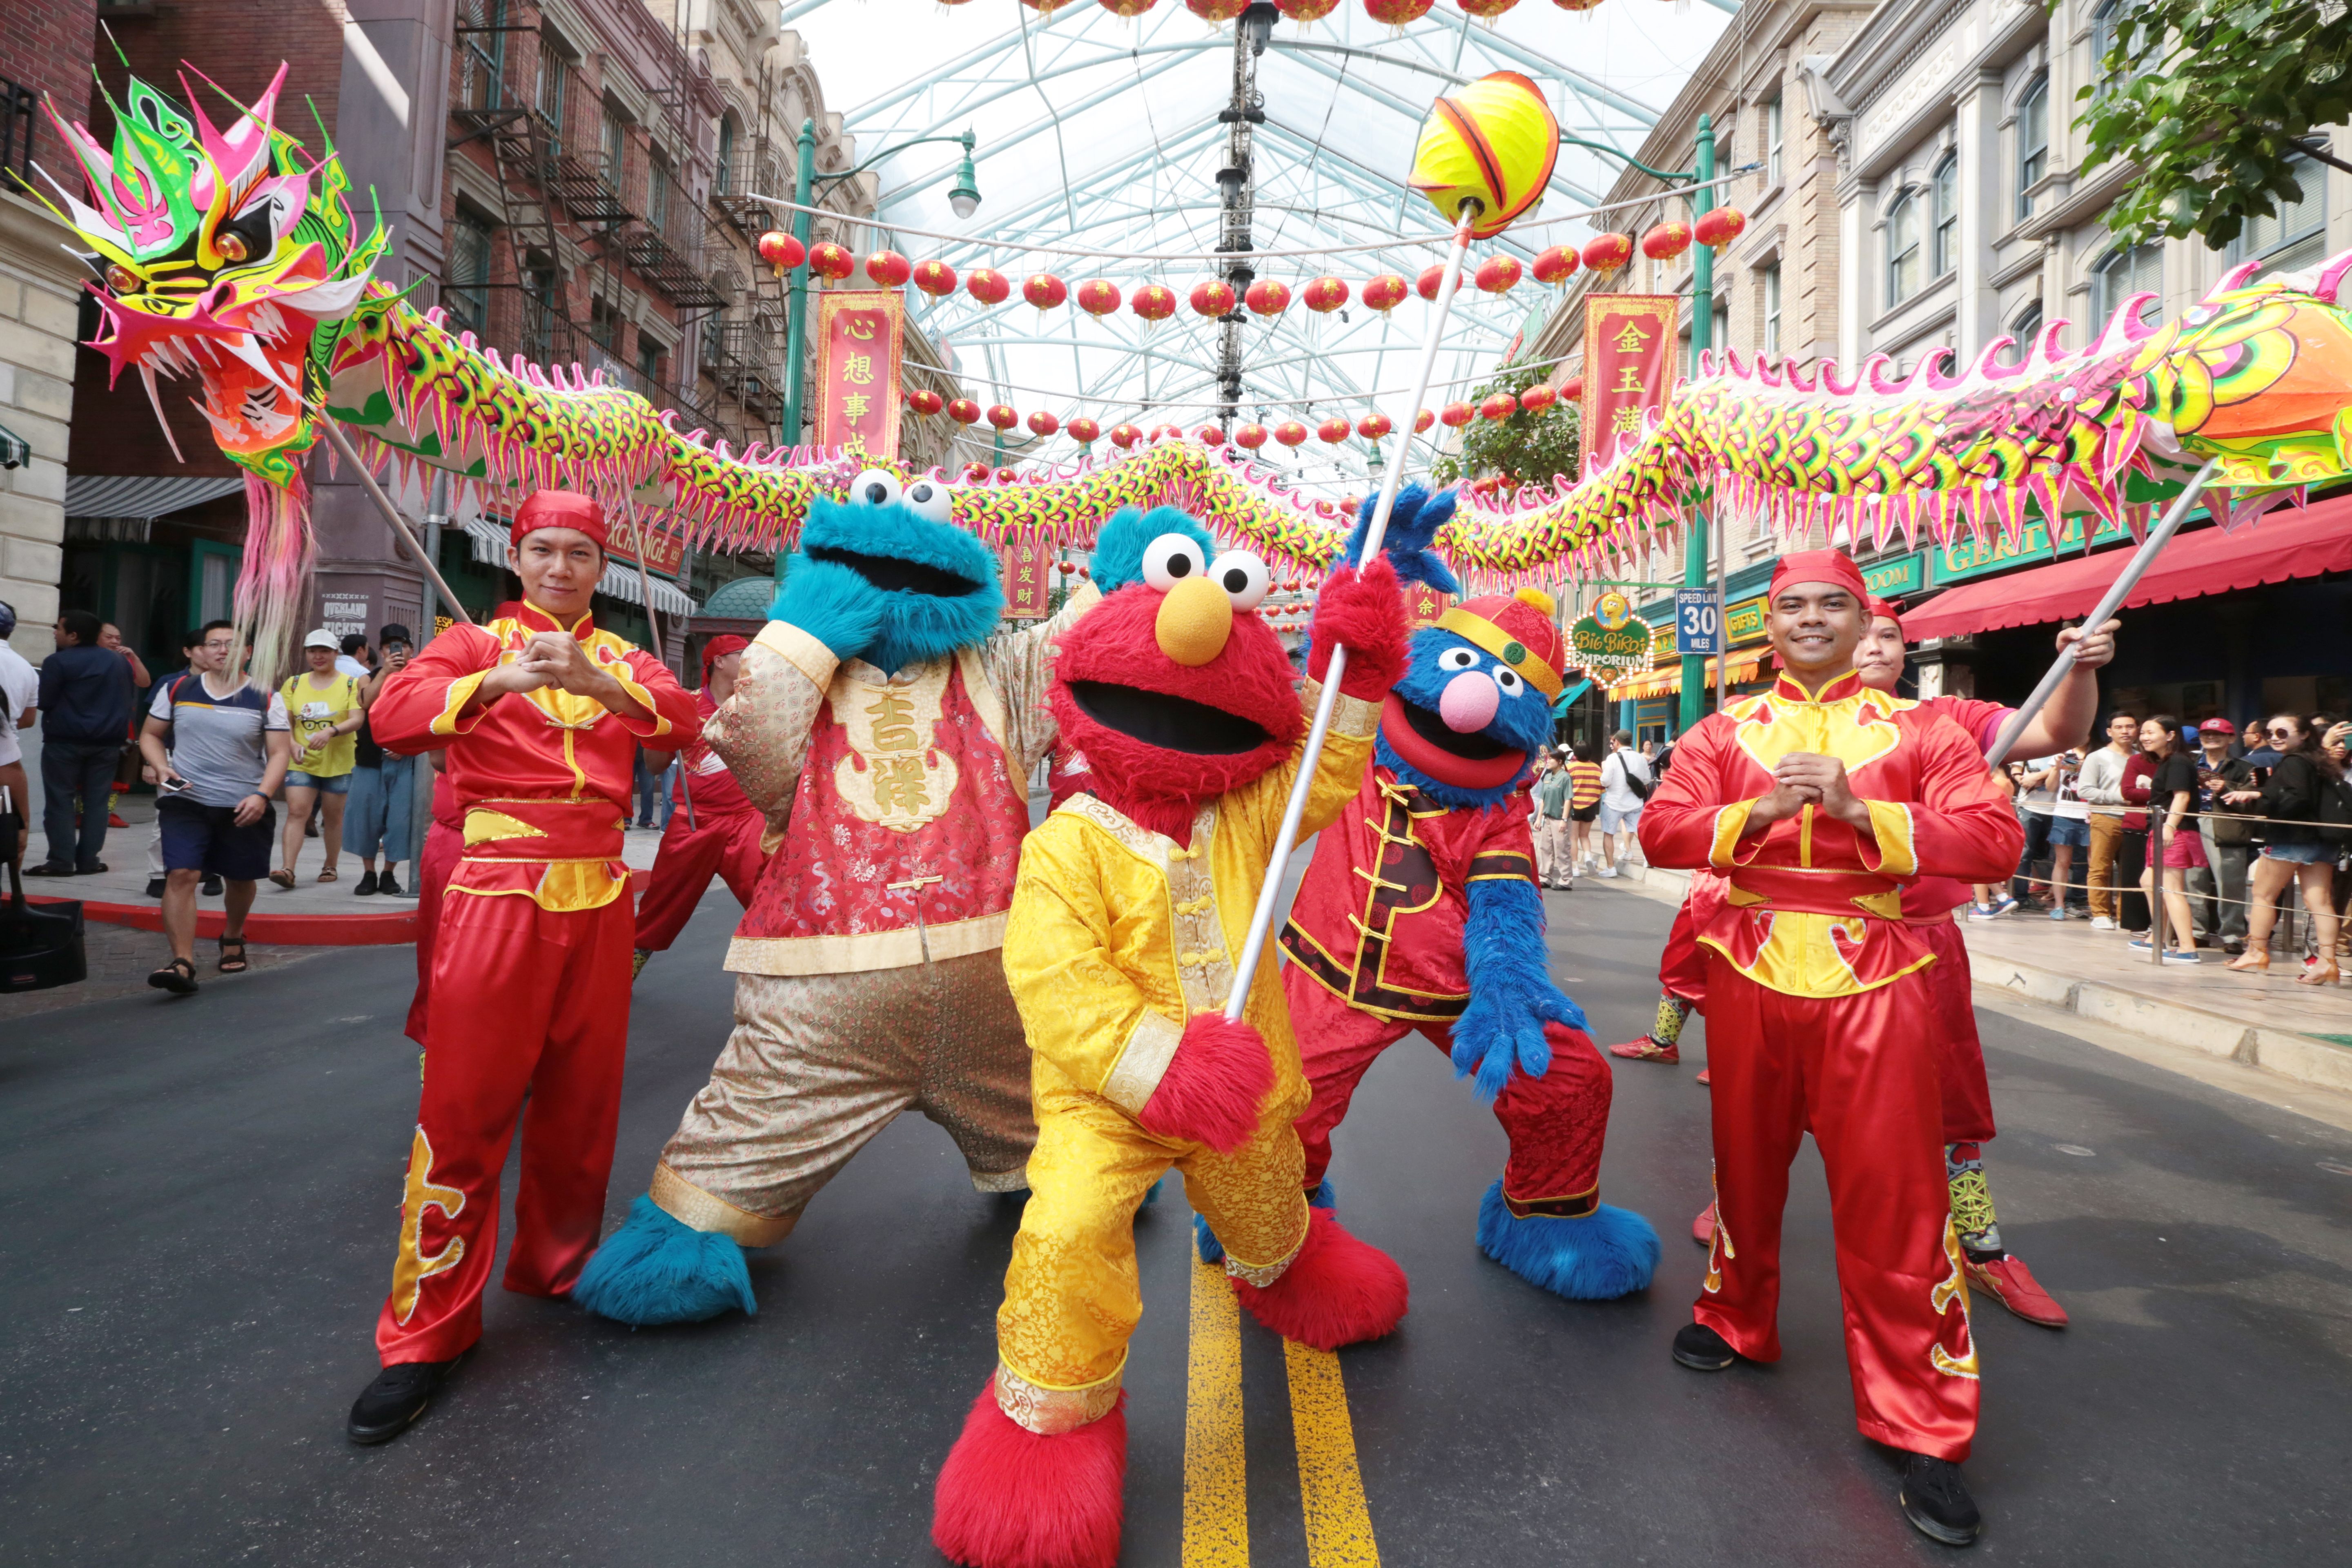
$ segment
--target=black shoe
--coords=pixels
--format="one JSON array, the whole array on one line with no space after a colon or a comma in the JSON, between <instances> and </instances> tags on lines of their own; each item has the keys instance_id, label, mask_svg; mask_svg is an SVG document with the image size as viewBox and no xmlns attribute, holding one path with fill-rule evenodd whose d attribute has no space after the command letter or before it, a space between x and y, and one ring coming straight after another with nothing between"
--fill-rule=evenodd
<instances>
[{"instance_id":1,"label":"black shoe","mask_svg":"<svg viewBox=\"0 0 2352 1568\"><path fill-rule=\"evenodd\" d=\"M1967 1489L1958 1466L1950 1461L1916 1453L1905 1455L1905 1468L1898 1500L1907 1521L1927 1536L1948 1546L1967 1546L1976 1540L1981 1529L1981 1516Z\"/></svg>"},{"instance_id":2,"label":"black shoe","mask_svg":"<svg viewBox=\"0 0 2352 1568\"><path fill-rule=\"evenodd\" d=\"M405 896L394 878L391 869L387 868L377 880L377 892L382 896L399 897Z\"/></svg>"},{"instance_id":3,"label":"black shoe","mask_svg":"<svg viewBox=\"0 0 2352 1568\"><path fill-rule=\"evenodd\" d=\"M167 880L163 878L152 878L147 882L145 891L147 898L161 899L164 893Z\"/></svg>"},{"instance_id":4,"label":"black shoe","mask_svg":"<svg viewBox=\"0 0 2352 1568\"><path fill-rule=\"evenodd\" d=\"M1673 1343L1673 1359L1679 1364L1690 1369L1709 1372L1726 1370L1740 1358L1717 1331L1703 1324L1694 1322L1685 1325L1678 1331Z\"/></svg>"},{"instance_id":5,"label":"black shoe","mask_svg":"<svg viewBox=\"0 0 2352 1568\"><path fill-rule=\"evenodd\" d=\"M203 895L212 897L223 896L224 889L222 879L218 875L207 873L202 883L200 890Z\"/></svg>"},{"instance_id":6,"label":"black shoe","mask_svg":"<svg viewBox=\"0 0 2352 1568\"><path fill-rule=\"evenodd\" d=\"M75 868L68 864L49 862L26 868L22 874L28 877L69 877L76 874Z\"/></svg>"},{"instance_id":7,"label":"black shoe","mask_svg":"<svg viewBox=\"0 0 2352 1568\"><path fill-rule=\"evenodd\" d=\"M377 872L372 868L365 870L362 877L353 890L354 896L373 896L379 891Z\"/></svg>"},{"instance_id":8,"label":"black shoe","mask_svg":"<svg viewBox=\"0 0 2352 1568\"><path fill-rule=\"evenodd\" d=\"M423 1414L442 1380L463 1357L442 1363L405 1363L386 1366L362 1393L351 1409L345 1434L352 1443L366 1446L382 1444L397 1436Z\"/></svg>"}]
</instances>

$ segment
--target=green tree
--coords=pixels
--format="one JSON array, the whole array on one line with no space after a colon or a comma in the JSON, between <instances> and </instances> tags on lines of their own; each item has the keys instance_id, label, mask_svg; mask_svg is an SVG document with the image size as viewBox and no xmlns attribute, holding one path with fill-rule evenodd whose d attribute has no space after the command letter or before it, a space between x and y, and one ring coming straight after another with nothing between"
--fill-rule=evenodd
<instances>
[{"instance_id":1,"label":"green tree","mask_svg":"<svg viewBox=\"0 0 2352 1568\"><path fill-rule=\"evenodd\" d=\"M1439 485L1497 475L1508 484L1549 483L1556 475L1575 479L1580 460L1580 414L1572 405L1559 402L1540 412L1517 411L1500 422L1475 418L1465 428L1462 452L1439 458L1432 468L1432 477ZM1471 394L1469 401L1474 407L1496 392L1519 394L1549 374L1548 365L1507 369Z\"/></svg>"},{"instance_id":2,"label":"green tree","mask_svg":"<svg viewBox=\"0 0 2352 1568\"><path fill-rule=\"evenodd\" d=\"M2298 153L2350 174L2352 165L2330 153L2315 130L2352 119L2352 8L2335 0L2122 0L2113 14L2114 34L2101 64L2102 79L2076 95L2087 104L2077 121L2089 142L2084 172L2111 161L2127 161L2139 172L2108 213L2108 226L2130 241L2196 234L2217 247L2237 237L2248 217L2272 216L2278 202L2296 200L2299 189L2292 170Z\"/></svg>"}]
</instances>

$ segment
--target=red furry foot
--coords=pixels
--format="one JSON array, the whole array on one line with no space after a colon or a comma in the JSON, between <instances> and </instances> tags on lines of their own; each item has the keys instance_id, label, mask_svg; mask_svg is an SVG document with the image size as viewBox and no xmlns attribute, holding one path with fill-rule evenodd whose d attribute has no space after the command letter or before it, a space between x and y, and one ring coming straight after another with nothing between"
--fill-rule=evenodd
<instances>
[{"instance_id":1,"label":"red furry foot","mask_svg":"<svg viewBox=\"0 0 2352 1568\"><path fill-rule=\"evenodd\" d=\"M1322 680L1334 644L1347 646L1349 658L1340 684L1343 695L1379 703L1406 669L1408 630L1393 567L1383 554L1360 572L1343 568L1328 577L1314 609L1308 670L1312 678Z\"/></svg>"},{"instance_id":2,"label":"red furry foot","mask_svg":"<svg viewBox=\"0 0 2352 1568\"><path fill-rule=\"evenodd\" d=\"M998 1407L992 1379L975 1402L961 1436L944 1463L936 1484L933 1543L950 1561L971 1568L1114 1568L1119 1556L1127 1444L1123 1391L1107 1416L1070 1432L1049 1436L1029 1432Z\"/></svg>"},{"instance_id":3,"label":"red furry foot","mask_svg":"<svg viewBox=\"0 0 2352 1568\"><path fill-rule=\"evenodd\" d=\"M1258 1105L1273 1086L1273 1071L1265 1040L1252 1025L1226 1019L1222 1014L1201 1014L1189 1020L1168 1068L1137 1118L1145 1130L1161 1138L1201 1142L1220 1152L1229 1152L1245 1142L1258 1127Z\"/></svg>"},{"instance_id":4,"label":"red furry foot","mask_svg":"<svg viewBox=\"0 0 2352 1568\"><path fill-rule=\"evenodd\" d=\"M1312 1209L1307 1237L1297 1258L1276 1283L1262 1289L1236 1278L1233 1284L1241 1303L1259 1323L1288 1339L1328 1351L1391 1333L1409 1309L1409 1285L1403 1271L1387 1254L1349 1234L1328 1209Z\"/></svg>"}]
</instances>

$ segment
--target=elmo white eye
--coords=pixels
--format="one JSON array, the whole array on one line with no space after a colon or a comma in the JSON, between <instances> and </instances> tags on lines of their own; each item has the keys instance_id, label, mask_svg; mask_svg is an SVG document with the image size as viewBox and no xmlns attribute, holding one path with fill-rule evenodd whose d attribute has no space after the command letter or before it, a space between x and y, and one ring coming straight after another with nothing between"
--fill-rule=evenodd
<instances>
[{"instance_id":1,"label":"elmo white eye","mask_svg":"<svg viewBox=\"0 0 2352 1568\"><path fill-rule=\"evenodd\" d=\"M901 499L901 488L897 478L887 470L868 469L860 473L849 488L847 499L853 502L879 506L894 504Z\"/></svg>"},{"instance_id":2,"label":"elmo white eye","mask_svg":"<svg viewBox=\"0 0 2352 1568\"><path fill-rule=\"evenodd\" d=\"M1265 597L1271 587L1271 577L1264 562L1254 553L1246 551L1230 551L1219 556L1209 568L1209 577L1226 592L1236 610L1253 610Z\"/></svg>"},{"instance_id":3,"label":"elmo white eye","mask_svg":"<svg viewBox=\"0 0 2352 1568\"><path fill-rule=\"evenodd\" d=\"M944 483L928 479L918 479L908 484L904 490L904 503L909 510L929 521L942 523L951 521L951 491Z\"/></svg>"},{"instance_id":4,"label":"elmo white eye","mask_svg":"<svg viewBox=\"0 0 2352 1568\"><path fill-rule=\"evenodd\" d=\"M1516 696L1523 688L1524 682L1517 673L1507 668L1498 668L1493 672L1493 678L1505 696Z\"/></svg>"},{"instance_id":5,"label":"elmo white eye","mask_svg":"<svg viewBox=\"0 0 2352 1568\"><path fill-rule=\"evenodd\" d=\"M1437 661L1440 668L1450 671L1459 671L1474 668L1477 662L1476 654L1467 647L1454 647L1447 649L1440 655Z\"/></svg>"},{"instance_id":6,"label":"elmo white eye","mask_svg":"<svg viewBox=\"0 0 2352 1568\"><path fill-rule=\"evenodd\" d=\"M1156 590L1165 594L1182 579L1204 574L1207 561L1198 543L1185 535L1171 533L1158 536L1146 547L1141 559L1144 580Z\"/></svg>"}]
</instances>

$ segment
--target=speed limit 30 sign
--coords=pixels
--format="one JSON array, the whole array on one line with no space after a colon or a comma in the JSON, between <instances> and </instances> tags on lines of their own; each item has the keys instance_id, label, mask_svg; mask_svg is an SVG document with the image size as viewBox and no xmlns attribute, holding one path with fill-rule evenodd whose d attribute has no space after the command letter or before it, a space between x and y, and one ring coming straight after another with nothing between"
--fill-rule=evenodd
<instances>
[{"instance_id":1,"label":"speed limit 30 sign","mask_svg":"<svg viewBox=\"0 0 2352 1568\"><path fill-rule=\"evenodd\" d=\"M1678 656L1717 655L1723 652L1721 599L1709 588L1683 588L1675 591L1675 651Z\"/></svg>"}]
</instances>

